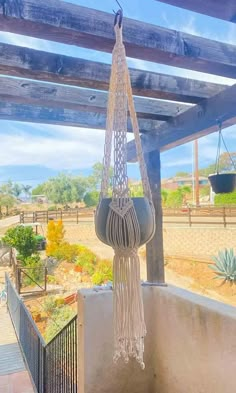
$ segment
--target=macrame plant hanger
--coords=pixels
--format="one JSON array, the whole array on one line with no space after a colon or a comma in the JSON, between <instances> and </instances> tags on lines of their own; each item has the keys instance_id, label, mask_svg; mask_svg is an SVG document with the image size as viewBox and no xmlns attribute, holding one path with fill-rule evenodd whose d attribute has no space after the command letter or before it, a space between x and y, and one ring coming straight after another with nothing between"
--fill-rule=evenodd
<instances>
[{"instance_id":1,"label":"macrame plant hanger","mask_svg":"<svg viewBox=\"0 0 236 393\"><path fill-rule=\"evenodd\" d=\"M96 232L99 239L114 249L113 272L113 298L114 328L114 362L121 357L128 363L129 358L135 358L144 369L143 355L144 351L144 339L146 332L140 277L140 263L138 255L138 248L152 238L155 230L155 217L151 194L144 157L142 151L137 118L135 110L129 73L126 61L126 55L122 37L122 9L116 13L114 27L116 40L112 55L112 63L109 90L103 166L103 171L99 206L96 211L95 224ZM144 198L131 198L128 186L127 165L127 131L128 109L130 115L136 146L144 194ZM109 170L111 162L112 142L114 142L114 171L112 185L112 197L109 198Z\"/></svg>"}]
</instances>

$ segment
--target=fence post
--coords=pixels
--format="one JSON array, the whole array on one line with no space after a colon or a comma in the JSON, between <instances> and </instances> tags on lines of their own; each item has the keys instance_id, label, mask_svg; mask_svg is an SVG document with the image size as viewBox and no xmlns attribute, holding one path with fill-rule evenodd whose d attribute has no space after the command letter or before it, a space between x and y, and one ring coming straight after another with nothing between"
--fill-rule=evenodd
<instances>
[{"instance_id":1,"label":"fence post","mask_svg":"<svg viewBox=\"0 0 236 393\"><path fill-rule=\"evenodd\" d=\"M78 225L79 221L79 210L77 207L76 218L76 222Z\"/></svg>"},{"instance_id":2,"label":"fence post","mask_svg":"<svg viewBox=\"0 0 236 393\"><path fill-rule=\"evenodd\" d=\"M188 212L189 226L191 227L192 226L191 215L191 208L188 208Z\"/></svg>"},{"instance_id":3,"label":"fence post","mask_svg":"<svg viewBox=\"0 0 236 393\"><path fill-rule=\"evenodd\" d=\"M226 219L226 210L224 206L223 208L223 218L224 226L225 228L227 224Z\"/></svg>"},{"instance_id":4,"label":"fence post","mask_svg":"<svg viewBox=\"0 0 236 393\"><path fill-rule=\"evenodd\" d=\"M49 220L49 218L48 209L46 213L47 213L47 224Z\"/></svg>"},{"instance_id":5,"label":"fence post","mask_svg":"<svg viewBox=\"0 0 236 393\"><path fill-rule=\"evenodd\" d=\"M46 293L47 287L47 270L48 272L47 267L45 267L44 282L44 289Z\"/></svg>"},{"instance_id":6,"label":"fence post","mask_svg":"<svg viewBox=\"0 0 236 393\"><path fill-rule=\"evenodd\" d=\"M42 393L48 393L47 384L47 375L46 371L47 369L46 358L47 360L46 355L46 348L44 345L43 350L43 357L42 361L43 373L43 378L42 389Z\"/></svg>"},{"instance_id":7,"label":"fence post","mask_svg":"<svg viewBox=\"0 0 236 393\"><path fill-rule=\"evenodd\" d=\"M21 212L20 215L20 223L24 223L24 212Z\"/></svg>"},{"instance_id":8,"label":"fence post","mask_svg":"<svg viewBox=\"0 0 236 393\"><path fill-rule=\"evenodd\" d=\"M21 270L17 265L16 270L16 289L18 293L19 294L20 294L21 282L20 283L21 279Z\"/></svg>"}]
</instances>

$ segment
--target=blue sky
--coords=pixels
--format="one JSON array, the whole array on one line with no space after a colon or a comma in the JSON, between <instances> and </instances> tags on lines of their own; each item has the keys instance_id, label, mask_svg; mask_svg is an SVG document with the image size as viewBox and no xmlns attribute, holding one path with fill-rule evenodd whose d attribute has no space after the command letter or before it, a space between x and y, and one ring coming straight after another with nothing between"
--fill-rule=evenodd
<instances>
[{"instance_id":1,"label":"blue sky","mask_svg":"<svg viewBox=\"0 0 236 393\"><path fill-rule=\"evenodd\" d=\"M102 160L103 152L104 132L100 130L93 130L62 126L54 126L6 121L0 120L0 143L1 147L0 162L0 184L8 179L36 184L61 171L67 171L73 173L80 173L87 170L96 162ZM124 10L125 16L142 21L204 37L236 45L236 25L160 3L153 0L130 0L125 2L121 0ZM110 63L111 55L77 47L0 32L0 41L22 46L27 46L32 48L104 62ZM176 171L183 170L191 171L192 163L192 143L171 150L162 154L162 177L172 176ZM143 69L231 85L235 82L231 79L220 77L148 62L135 59L128 59L129 65L133 67ZM202 167L214 161L216 153L217 135L213 134L199 140L199 152L200 166ZM71 0L73 3L109 12L117 8L116 2L109 0ZM225 139L231 151L236 151L236 126L224 130ZM132 165L130 171L132 177L138 177L137 167Z\"/></svg>"}]
</instances>

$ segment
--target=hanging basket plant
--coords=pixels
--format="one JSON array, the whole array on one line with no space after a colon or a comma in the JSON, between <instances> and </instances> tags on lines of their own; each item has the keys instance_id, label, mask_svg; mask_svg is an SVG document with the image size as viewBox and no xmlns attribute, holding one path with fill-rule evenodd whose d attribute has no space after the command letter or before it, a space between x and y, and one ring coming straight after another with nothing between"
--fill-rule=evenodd
<instances>
[{"instance_id":1,"label":"hanging basket plant","mask_svg":"<svg viewBox=\"0 0 236 393\"><path fill-rule=\"evenodd\" d=\"M232 172L228 173L219 173L220 159L221 141L224 145L232 163L233 168L236 170L235 164L228 150L223 137L222 132L222 125L223 124L219 123L219 137L217 153L216 162L216 173L214 174L210 174L208 177L210 183L213 191L217 194L233 192L236 188L236 173Z\"/></svg>"},{"instance_id":2,"label":"hanging basket plant","mask_svg":"<svg viewBox=\"0 0 236 393\"><path fill-rule=\"evenodd\" d=\"M126 60L126 55L122 37L122 10L119 10L115 17L115 33L116 39L113 51L108 103L102 179L100 198L95 217L95 228L97 235L100 240L114 249L113 270L113 299L114 319L113 323L114 331L114 361L123 358L127 364L129 358L135 358L143 369L144 365L144 339L146 332L143 303L140 279L140 262L138 252L138 248L149 241L153 236L155 229L155 218L153 202L143 154L139 131L139 127L135 109L129 72ZM128 111L130 116L134 135L144 194L144 198L131 198L127 173L127 131ZM113 144L114 169L111 198L109 191L109 169L111 161L112 147Z\"/></svg>"},{"instance_id":3,"label":"hanging basket plant","mask_svg":"<svg viewBox=\"0 0 236 393\"><path fill-rule=\"evenodd\" d=\"M212 189L216 194L225 193L229 193L234 191L236 187L236 174L234 173L218 173L214 174L210 174L208 178L210 182Z\"/></svg>"}]
</instances>

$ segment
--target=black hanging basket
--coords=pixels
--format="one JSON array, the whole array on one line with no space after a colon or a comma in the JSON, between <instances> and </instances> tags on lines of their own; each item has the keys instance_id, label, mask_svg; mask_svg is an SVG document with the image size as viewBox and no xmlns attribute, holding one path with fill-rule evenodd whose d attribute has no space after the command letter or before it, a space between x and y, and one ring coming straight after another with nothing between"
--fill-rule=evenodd
<instances>
[{"instance_id":1,"label":"black hanging basket","mask_svg":"<svg viewBox=\"0 0 236 393\"><path fill-rule=\"evenodd\" d=\"M215 174L210 174L208 178L210 183L213 190L216 194L225 193L229 193L234 191L236 187L236 173L217 173Z\"/></svg>"},{"instance_id":2,"label":"black hanging basket","mask_svg":"<svg viewBox=\"0 0 236 393\"><path fill-rule=\"evenodd\" d=\"M216 173L214 174L210 174L208 177L210 183L213 191L217 194L229 193L234 191L236 187L236 167L234 162L227 147L222 134L222 122L221 120L217 120L217 121L219 128L219 135L217 152L215 169ZM221 145L222 141L228 154L231 162L232 164L232 168L234 168L235 172L234 174L233 172L227 173L219 173L220 163L220 159Z\"/></svg>"}]
</instances>

